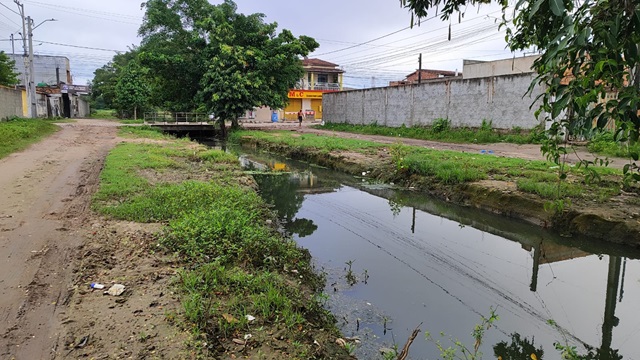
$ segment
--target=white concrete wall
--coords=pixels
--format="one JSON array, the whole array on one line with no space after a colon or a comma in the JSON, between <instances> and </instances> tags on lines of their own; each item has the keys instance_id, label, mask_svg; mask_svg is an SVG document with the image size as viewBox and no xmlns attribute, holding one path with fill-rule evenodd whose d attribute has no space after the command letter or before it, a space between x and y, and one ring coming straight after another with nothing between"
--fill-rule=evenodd
<instances>
[{"instance_id":1,"label":"white concrete wall","mask_svg":"<svg viewBox=\"0 0 640 360\"><path fill-rule=\"evenodd\" d=\"M0 119L10 118L15 116L19 117L23 117L22 104L22 95L20 90L16 90L0 86Z\"/></svg>"},{"instance_id":2,"label":"white concrete wall","mask_svg":"<svg viewBox=\"0 0 640 360\"><path fill-rule=\"evenodd\" d=\"M435 119L446 118L456 127L479 127L483 120L492 121L493 128L508 129L516 127L530 129L540 124L534 115L537 106L530 108L535 98L542 92L542 88L536 87L531 95L524 96L535 75L527 74L471 79L462 79L408 86L367 89L325 94L323 98L324 121L331 123L370 124L374 123L391 127L408 126L430 126Z\"/></svg>"},{"instance_id":3,"label":"white concrete wall","mask_svg":"<svg viewBox=\"0 0 640 360\"><path fill-rule=\"evenodd\" d=\"M533 73L533 62L541 56L535 54L534 56L518 57L510 59L506 59L493 61L486 61L464 60L463 69L463 75L464 79L472 79L485 77L511 75Z\"/></svg>"}]
</instances>

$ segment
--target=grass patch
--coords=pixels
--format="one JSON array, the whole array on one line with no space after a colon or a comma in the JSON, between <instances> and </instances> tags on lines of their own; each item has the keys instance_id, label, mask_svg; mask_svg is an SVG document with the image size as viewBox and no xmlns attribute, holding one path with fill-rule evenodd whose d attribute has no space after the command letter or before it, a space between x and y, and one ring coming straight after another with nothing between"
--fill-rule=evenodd
<instances>
[{"instance_id":1,"label":"grass patch","mask_svg":"<svg viewBox=\"0 0 640 360\"><path fill-rule=\"evenodd\" d=\"M403 125L396 128L381 126L376 124L366 125L358 125L327 123L323 126L316 126L316 128L321 129L363 134L417 139L439 141L455 143L476 143L481 144L505 142L507 143L524 144L540 143L543 137L540 130L524 131L520 129L513 129L508 132L498 131L492 128L490 122L484 121L480 128L452 128L447 119L435 119L432 126L421 126L407 127Z\"/></svg>"},{"instance_id":2,"label":"grass patch","mask_svg":"<svg viewBox=\"0 0 640 360\"><path fill-rule=\"evenodd\" d=\"M98 119L119 120L117 116L116 115L116 111L111 109L96 109L91 111L90 118Z\"/></svg>"},{"instance_id":3,"label":"grass patch","mask_svg":"<svg viewBox=\"0 0 640 360\"><path fill-rule=\"evenodd\" d=\"M621 143L615 140L613 132L607 131L597 131L587 145L589 151L600 155L630 159L631 159L631 153L640 154L640 143L629 144L627 143Z\"/></svg>"},{"instance_id":4,"label":"grass patch","mask_svg":"<svg viewBox=\"0 0 640 360\"><path fill-rule=\"evenodd\" d=\"M367 152L370 150L384 147L385 145L369 141L324 136L313 134L306 134L300 135L285 131L268 132L256 131L234 131L229 136L229 141L234 142L241 142L242 137L250 137L259 140L263 140L272 143L285 145L294 148L304 148L320 150L324 152L338 151L350 151Z\"/></svg>"},{"instance_id":5,"label":"grass patch","mask_svg":"<svg viewBox=\"0 0 640 360\"><path fill-rule=\"evenodd\" d=\"M162 222L168 225L159 237L163 248L176 255L185 264L175 283L183 308L181 325L191 330L203 350L220 355L226 351L222 344L250 332L255 342L264 339L263 347L272 342L272 335L277 331L283 338L283 343L298 344L290 349L291 358L326 358L314 344L311 334L315 331L337 334L332 317L316 299L315 292L322 288L323 278L313 270L308 252L299 248L292 239L283 237L273 225L276 217L251 186L245 186L237 172L241 171L236 157L218 150L210 150L187 141L175 139L171 141L151 144L126 143L118 146L107 157L99 191L94 195L94 209L117 219L141 222ZM205 166L216 167L228 175L212 180L194 180L185 175L193 167L203 170ZM143 175L150 172L164 174L163 178L172 178L171 173L183 176L183 181L154 182ZM136 136L147 133L134 130ZM256 318L252 321L248 319L247 314Z\"/></svg>"},{"instance_id":6,"label":"grass patch","mask_svg":"<svg viewBox=\"0 0 640 360\"><path fill-rule=\"evenodd\" d=\"M5 121L0 121L0 159L10 154L22 150L39 141L60 129L50 121L35 119L12 119Z\"/></svg>"},{"instance_id":7,"label":"grass patch","mask_svg":"<svg viewBox=\"0 0 640 360\"><path fill-rule=\"evenodd\" d=\"M240 131L232 134L232 140L241 143L250 139L259 143L264 142L286 146L304 153L325 153L331 150L358 152L368 154L384 149L388 151L388 160L391 166L395 169L395 173L387 173L380 175L387 181L406 180L416 175L427 179L427 183L448 185L454 185L490 179L500 181L515 182L521 191L538 195L544 199L554 198L554 194L574 198L589 198L601 201L609 194L619 194L619 187L615 181L607 181L608 178L620 177L621 171L612 168L600 167L593 167L603 180L591 186L583 181L586 172L581 168L567 166L565 171L572 180L558 191L559 170L554 164L544 161L533 161L514 158L506 158L485 154L475 154L444 150L438 150L406 145L399 142L393 145L389 145L366 141L314 135L300 135L289 132L272 132ZM327 149L323 144L329 144ZM444 124L442 131L446 131Z\"/></svg>"},{"instance_id":8,"label":"grass patch","mask_svg":"<svg viewBox=\"0 0 640 360\"><path fill-rule=\"evenodd\" d=\"M123 137L134 138L162 139L170 139L174 137L164 134L161 129L146 125L142 126L124 126L119 129L119 136Z\"/></svg>"}]
</instances>

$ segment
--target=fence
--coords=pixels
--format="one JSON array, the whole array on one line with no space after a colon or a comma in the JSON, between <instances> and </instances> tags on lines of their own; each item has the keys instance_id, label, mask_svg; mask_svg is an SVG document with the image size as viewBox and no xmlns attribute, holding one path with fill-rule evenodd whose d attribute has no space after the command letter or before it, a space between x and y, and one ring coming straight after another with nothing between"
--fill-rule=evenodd
<instances>
[{"instance_id":1,"label":"fence","mask_svg":"<svg viewBox=\"0 0 640 360\"><path fill-rule=\"evenodd\" d=\"M150 112L144 114L144 122L151 124L159 123L166 124L208 124L214 122L210 115L205 113L183 112Z\"/></svg>"}]
</instances>

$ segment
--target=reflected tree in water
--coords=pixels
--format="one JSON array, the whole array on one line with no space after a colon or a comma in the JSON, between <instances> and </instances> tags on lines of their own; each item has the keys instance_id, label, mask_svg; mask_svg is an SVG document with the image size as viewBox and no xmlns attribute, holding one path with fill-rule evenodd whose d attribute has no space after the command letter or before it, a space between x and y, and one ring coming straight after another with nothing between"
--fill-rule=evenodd
<instances>
[{"instance_id":1,"label":"reflected tree in water","mask_svg":"<svg viewBox=\"0 0 640 360\"><path fill-rule=\"evenodd\" d=\"M272 205L278 214L279 218L283 221L285 230L289 235L297 234L300 237L308 236L314 233L317 229L317 225L314 224L312 220L296 218L296 215L300 209L304 200L304 194L298 192L300 185L297 181L286 174L253 175L259 187L261 195L266 202Z\"/></svg>"},{"instance_id":2,"label":"reflected tree in water","mask_svg":"<svg viewBox=\"0 0 640 360\"><path fill-rule=\"evenodd\" d=\"M517 333L511 333L511 342L504 341L500 342L493 347L495 358L503 360L539 360L543 359L544 352L542 346L536 348L534 344L534 339L529 340L528 338L524 337Z\"/></svg>"}]
</instances>

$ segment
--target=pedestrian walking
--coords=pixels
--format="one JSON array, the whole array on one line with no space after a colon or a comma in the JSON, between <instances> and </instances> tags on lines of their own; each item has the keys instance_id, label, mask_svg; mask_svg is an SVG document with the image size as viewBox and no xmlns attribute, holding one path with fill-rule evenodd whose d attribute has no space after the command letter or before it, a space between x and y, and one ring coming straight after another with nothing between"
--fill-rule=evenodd
<instances>
[{"instance_id":1,"label":"pedestrian walking","mask_svg":"<svg viewBox=\"0 0 640 360\"><path fill-rule=\"evenodd\" d=\"M302 123L303 117L303 113L302 108L298 113L298 118L299 126L300 128Z\"/></svg>"}]
</instances>

